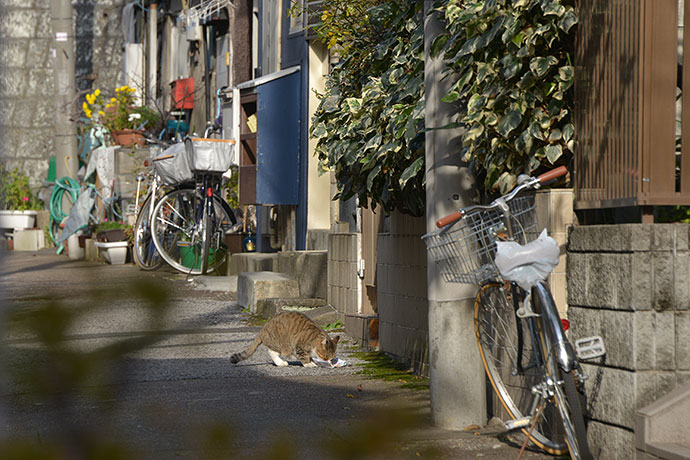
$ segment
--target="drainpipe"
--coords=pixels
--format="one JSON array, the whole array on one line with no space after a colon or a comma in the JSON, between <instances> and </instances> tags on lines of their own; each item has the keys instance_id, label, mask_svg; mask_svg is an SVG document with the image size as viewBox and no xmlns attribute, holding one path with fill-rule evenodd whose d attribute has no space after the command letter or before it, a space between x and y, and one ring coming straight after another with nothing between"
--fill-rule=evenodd
<instances>
[{"instance_id":1,"label":"drainpipe","mask_svg":"<svg viewBox=\"0 0 690 460\"><path fill-rule=\"evenodd\" d=\"M55 96L55 136L56 170L57 179L68 176L76 180L78 167L76 127L71 115L76 93L75 82L75 54L73 20L73 9L70 0L51 0L51 21L53 33L53 48L52 53L54 74Z\"/></svg>"},{"instance_id":2,"label":"drainpipe","mask_svg":"<svg viewBox=\"0 0 690 460\"><path fill-rule=\"evenodd\" d=\"M152 2L149 7L148 28L149 35L148 40L148 83L147 93L148 100L153 104L156 100L157 76L157 50L158 46L157 41L157 24L158 20L157 9L157 2Z\"/></svg>"},{"instance_id":3,"label":"drainpipe","mask_svg":"<svg viewBox=\"0 0 690 460\"><path fill-rule=\"evenodd\" d=\"M429 257L427 274L431 412L434 424L444 429L461 430L473 424L483 425L486 420L485 377L478 351L473 326L473 302L477 287L444 282L433 261ZM442 80L443 60L430 57L430 45L435 37L444 30L438 14L426 15L433 9L434 0L424 0L425 24L424 36L425 46L425 123L428 130L426 134L426 231L436 230L436 220L472 202L475 192L474 184L466 166L459 159L463 131L459 129L435 129L449 124L454 113L453 105L440 101L450 86L447 79Z\"/></svg>"}]
</instances>

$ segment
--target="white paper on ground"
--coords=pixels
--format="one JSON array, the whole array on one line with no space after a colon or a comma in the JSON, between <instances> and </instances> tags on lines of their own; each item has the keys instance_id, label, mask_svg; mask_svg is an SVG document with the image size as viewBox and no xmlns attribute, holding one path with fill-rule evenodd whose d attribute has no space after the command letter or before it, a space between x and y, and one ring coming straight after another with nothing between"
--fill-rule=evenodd
<instances>
[{"instance_id":1,"label":"white paper on ground","mask_svg":"<svg viewBox=\"0 0 690 460\"><path fill-rule=\"evenodd\" d=\"M342 367L346 366L346 362L336 357L331 362L323 360L317 357L312 357L312 360L318 365L322 367L330 367L334 368L338 367Z\"/></svg>"}]
</instances>

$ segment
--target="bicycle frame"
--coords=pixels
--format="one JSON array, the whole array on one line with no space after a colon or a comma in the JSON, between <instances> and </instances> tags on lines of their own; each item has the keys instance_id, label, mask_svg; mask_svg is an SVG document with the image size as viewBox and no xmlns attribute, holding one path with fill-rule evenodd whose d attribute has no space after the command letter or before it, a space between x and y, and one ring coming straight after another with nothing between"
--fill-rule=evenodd
<instances>
[{"instance_id":1,"label":"bicycle frame","mask_svg":"<svg viewBox=\"0 0 690 460\"><path fill-rule=\"evenodd\" d=\"M531 289L531 300L534 311L539 317L543 326L547 332L546 335L551 342L547 344L549 353L554 352L557 361L560 367L566 372L570 372L575 368L577 361L575 352L571 344L565 336L557 309L553 297L544 282L540 282Z\"/></svg>"}]
</instances>

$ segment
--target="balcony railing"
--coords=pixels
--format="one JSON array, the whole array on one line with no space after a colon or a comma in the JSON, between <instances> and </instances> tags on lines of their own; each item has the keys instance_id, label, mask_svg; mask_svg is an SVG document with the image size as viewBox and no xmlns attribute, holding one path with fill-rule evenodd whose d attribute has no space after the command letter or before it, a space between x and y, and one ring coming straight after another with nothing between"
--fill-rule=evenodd
<instances>
[{"instance_id":1,"label":"balcony railing","mask_svg":"<svg viewBox=\"0 0 690 460\"><path fill-rule=\"evenodd\" d=\"M575 152L574 182L576 194L575 209L597 209L630 206L642 206L646 216L650 216L654 205L690 205L690 33L683 35L684 26L690 25L690 0L580 0L576 52L575 114L577 137Z\"/></svg>"}]
</instances>

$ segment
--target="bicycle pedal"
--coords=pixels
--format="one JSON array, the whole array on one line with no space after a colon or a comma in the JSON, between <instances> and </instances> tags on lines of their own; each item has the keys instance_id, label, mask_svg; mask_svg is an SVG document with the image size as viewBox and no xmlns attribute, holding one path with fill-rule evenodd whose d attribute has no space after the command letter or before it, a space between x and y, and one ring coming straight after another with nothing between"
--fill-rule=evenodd
<instances>
[{"instance_id":1,"label":"bicycle pedal","mask_svg":"<svg viewBox=\"0 0 690 460\"><path fill-rule=\"evenodd\" d=\"M504 423L505 429L509 431L526 427L530 424L532 418L528 416L517 419L508 421Z\"/></svg>"},{"instance_id":2,"label":"bicycle pedal","mask_svg":"<svg viewBox=\"0 0 690 460\"><path fill-rule=\"evenodd\" d=\"M574 344L577 356L579 360L587 360L603 356L606 352L603 340L600 336L592 336L590 337L583 338L576 340Z\"/></svg>"}]
</instances>

